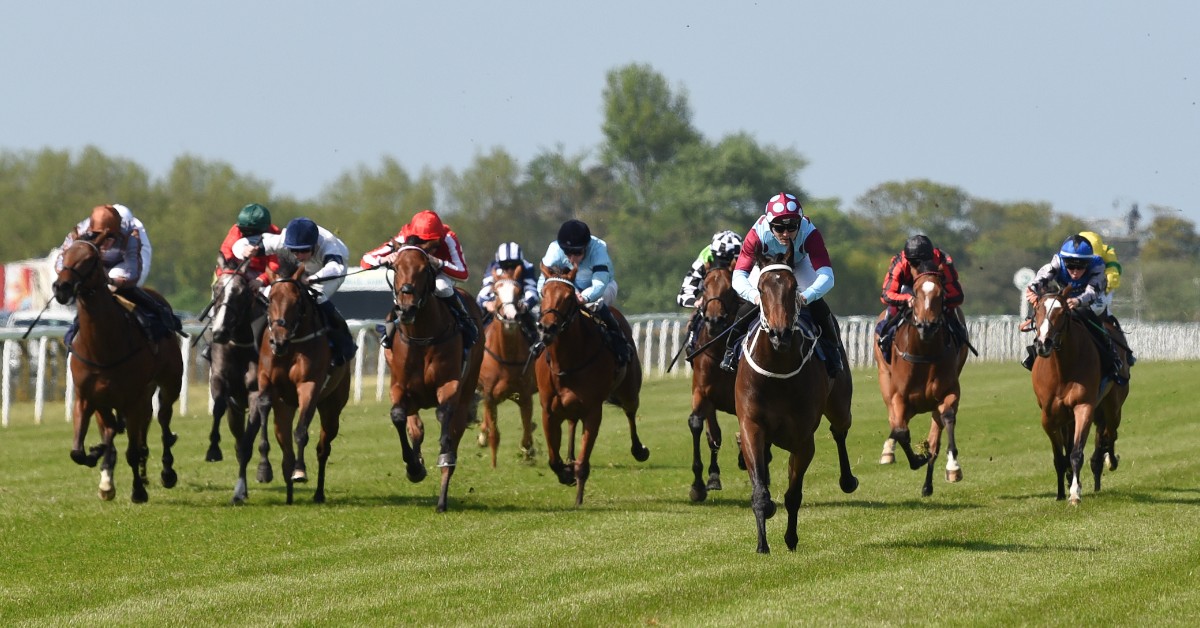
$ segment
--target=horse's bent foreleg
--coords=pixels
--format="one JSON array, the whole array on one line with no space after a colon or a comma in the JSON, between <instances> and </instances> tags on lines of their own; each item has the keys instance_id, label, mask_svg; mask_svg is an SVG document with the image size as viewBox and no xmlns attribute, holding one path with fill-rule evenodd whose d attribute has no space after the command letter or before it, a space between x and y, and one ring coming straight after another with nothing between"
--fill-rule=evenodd
<instances>
[{"instance_id":1,"label":"horse's bent foreleg","mask_svg":"<svg viewBox=\"0 0 1200 628\"><path fill-rule=\"evenodd\" d=\"M692 436L692 452L693 456L692 469L694 478L688 497L694 502L703 502L707 496L707 487L702 478L704 467L701 456L700 445L700 440L703 429L704 418L698 414L696 409L688 417L688 426Z\"/></svg>"},{"instance_id":2,"label":"horse's bent foreleg","mask_svg":"<svg viewBox=\"0 0 1200 628\"><path fill-rule=\"evenodd\" d=\"M906 427L898 429L894 427L890 436L896 443L900 445L908 460L911 469L915 470L920 468L929 462L929 456L923 453L919 455L912 450L910 430Z\"/></svg>"},{"instance_id":3,"label":"horse's bent foreleg","mask_svg":"<svg viewBox=\"0 0 1200 628\"><path fill-rule=\"evenodd\" d=\"M560 454L562 442L562 423L560 419L551 416L544 402L543 405L543 430L547 444L548 465L562 484L570 486L576 483L573 462L564 463Z\"/></svg>"},{"instance_id":4,"label":"horse's bent foreleg","mask_svg":"<svg viewBox=\"0 0 1200 628\"><path fill-rule=\"evenodd\" d=\"M720 476L720 469L718 461L718 454L722 444L722 433L714 410L712 414L706 422L707 428L707 436L710 452L710 462L708 472L708 481L706 487L709 490L722 490L722 486Z\"/></svg>"},{"instance_id":5,"label":"horse's bent foreleg","mask_svg":"<svg viewBox=\"0 0 1200 628\"><path fill-rule=\"evenodd\" d=\"M257 430L260 435L258 450L260 458L259 463L257 468L256 479L259 483L270 483L273 479L273 474L272 467L269 460L270 442L269 433L270 433L269 424L266 419L269 414L270 408L270 403L265 405L262 418L260 422L261 426L259 430ZM251 430L248 437L250 443L253 443L255 430Z\"/></svg>"},{"instance_id":6,"label":"horse's bent foreleg","mask_svg":"<svg viewBox=\"0 0 1200 628\"><path fill-rule=\"evenodd\" d=\"M500 442L500 432L498 427L496 401L489 397L485 397L483 402L484 408L484 418L483 423L480 428L480 446L490 446L491 462L491 468L496 468L497 462L498 450Z\"/></svg>"},{"instance_id":7,"label":"horse's bent foreleg","mask_svg":"<svg viewBox=\"0 0 1200 628\"><path fill-rule=\"evenodd\" d=\"M160 476L163 487L168 489L172 488L177 484L178 478L177 474L173 467L174 458L172 449L178 438L176 434L171 431L171 424L173 413L173 406L175 399L168 399L163 396L160 388L160 405L157 419L161 430L161 439L163 450L161 458L162 468Z\"/></svg>"},{"instance_id":8,"label":"horse's bent foreleg","mask_svg":"<svg viewBox=\"0 0 1200 628\"><path fill-rule=\"evenodd\" d=\"M409 434L408 417L406 408L400 404L394 404L390 412L391 419L400 439L402 450L402 458L406 465L406 474L410 482L416 483L425 479L427 472L418 449L410 445Z\"/></svg>"},{"instance_id":9,"label":"horse's bent foreleg","mask_svg":"<svg viewBox=\"0 0 1200 628\"><path fill-rule=\"evenodd\" d=\"M217 462L223 460L223 453L220 447L220 426L228 406L227 399L224 393L218 393L213 395L212 423L209 436L210 444L205 457L205 462ZM230 407L230 421L231 433L236 443L237 435L232 430L232 417L233 411Z\"/></svg>"},{"instance_id":10,"label":"horse's bent foreleg","mask_svg":"<svg viewBox=\"0 0 1200 628\"><path fill-rule=\"evenodd\" d=\"M839 464L839 486L844 493L849 494L854 492L859 487L859 482L853 474L850 462L846 442L849 431L835 431L831 425L830 430L836 445L837 449Z\"/></svg>"},{"instance_id":11,"label":"horse's bent foreleg","mask_svg":"<svg viewBox=\"0 0 1200 628\"><path fill-rule=\"evenodd\" d=\"M947 439L946 481L951 482L959 482L964 478L958 459L958 451L956 441L957 401L941 414L942 422Z\"/></svg>"},{"instance_id":12,"label":"horse's bent foreleg","mask_svg":"<svg viewBox=\"0 0 1200 628\"><path fill-rule=\"evenodd\" d=\"M315 405L311 398L307 400L300 398L300 409L293 436L296 447L296 455L295 466L291 475L294 482L303 483L307 482L306 462L303 456L309 440L309 430L315 410Z\"/></svg>"}]
</instances>

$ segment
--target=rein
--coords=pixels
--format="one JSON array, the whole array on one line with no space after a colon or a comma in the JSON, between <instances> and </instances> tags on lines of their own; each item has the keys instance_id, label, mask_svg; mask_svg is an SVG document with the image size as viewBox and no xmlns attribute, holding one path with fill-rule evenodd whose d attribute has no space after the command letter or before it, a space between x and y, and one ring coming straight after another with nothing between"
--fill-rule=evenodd
<instances>
[{"instance_id":1,"label":"rein","mask_svg":"<svg viewBox=\"0 0 1200 628\"><path fill-rule=\"evenodd\" d=\"M768 333L766 314L760 303L760 319L759 326L755 333L746 337L742 344L743 354L748 365L757 373L766 377L776 379L788 379L798 374L811 359L815 351L816 346L817 334L806 334L800 323L800 314L802 310L799 291L795 291L797 306L790 323L790 330L798 333L800 337L810 341L808 351L802 356L799 366L787 373L776 373L768 370L754 361L753 353L758 343L759 337ZM767 265L761 268L760 275L768 272L785 271L792 274L793 270L789 264L776 263Z\"/></svg>"}]
</instances>

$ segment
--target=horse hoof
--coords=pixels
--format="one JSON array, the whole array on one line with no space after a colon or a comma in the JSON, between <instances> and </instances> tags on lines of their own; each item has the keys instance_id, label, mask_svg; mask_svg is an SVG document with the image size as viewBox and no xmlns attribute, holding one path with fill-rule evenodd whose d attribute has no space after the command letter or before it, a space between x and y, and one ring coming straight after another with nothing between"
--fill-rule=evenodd
<instances>
[{"instance_id":1,"label":"horse hoof","mask_svg":"<svg viewBox=\"0 0 1200 628\"><path fill-rule=\"evenodd\" d=\"M326 500L325 496L323 492L316 492L313 497L313 503L323 504Z\"/></svg>"},{"instance_id":2,"label":"horse hoof","mask_svg":"<svg viewBox=\"0 0 1200 628\"><path fill-rule=\"evenodd\" d=\"M768 500L765 505L763 511L763 515L764 519L769 519L773 517L776 513L777 508L776 504L772 500Z\"/></svg>"},{"instance_id":3,"label":"horse hoof","mask_svg":"<svg viewBox=\"0 0 1200 628\"><path fill-rule=\"evenodd\" d=\"M650 454L650 450L644 446L640 448L635 447L631 448L631 452L634 458L639 462L644 462L649 459Z\"/></svg>"},{"instance_id":4,"label":"horse hoof","mask_svg":"<svg viewBox=\"0 0 1200 628\"><path fill-rule=\"evenodd\" d=\"M889 465L895 463L895 458L894 454L890 453L886 453L881 455L879 462L879 464L884 465Z\"/></svg>"},{"instance_id":5,"label":"horse hoof","mask_svg":"<svg viewBox=\"0 0 1200 628\"><path fill-rule=\"evenodd\" d=\"M291 477L293 483L306 483L308 478L305 470L295 469Z\"/></svg>"},{"instance_id":6,"label":"horse hoof","mask_svg":"<svg viewBox=\"0 0 1200 628\"><path fill-rule=\"evenodd\" d=\"M483 430L479 430L477 438L477 442L478 446L482 448L488 446L488 436Z\"/></svg>"},{"instance_id":7,"label":"horse hoof","mask_svg":"<svg viewBox=\"0 0 1200 628\"><path fill-rule=\"evenodd\" d=\"M176 486L178 480L176 471L172 469L164 469L161 473L161 480L164 488L170 489Z\"/></svg>"},{"instance_id":8,"label":"horse hoof","mask_svg":"<svg viewBox=\"0 0 1200 628\"><path fill-rule=\"evenodd\" d=\"M922 486L920 493L921 497L930 497L933 493L933 488L931 484L927 484Z\"/></svg>"},{"instance_id":9,"label":"horse hoof","mask_svg":"<svg viewBox=\"0 0 1200 628\"><path fill-rule=\"evenodd\" d=\"M947 482L953 483L961 481L963 478L963 474L961 469L957 469L953 470L946 470L946 478Z\"/></svg>"},{"instance_id":10,"label":"horse hoof","mask_svg":"<svg viewBox=\"0 0 1200 628\"><path fill-rule=\"evenodd\" d=\"M409 465L407 468L407 477L410 482L414 483L418 483L424 480L427 476L427 471L424 465L418 465Z\"/></svg>"},{"instance_id":11,"label":"horse hoof","mask_svg":"<svg viewBox=\"0 0 1200 628\"><path fill-rule=\"evenodd\" d=\"M148 494L144 489L138 490L135 489L131 497L131 502L139 504L148 502Z\"/></svg>"},{"instance_id":12,"label":"horse hoof","mask_svg":"<svg viewBox=\"0 0 1200 628\"><path fill-rule=\"evenodd\" d=\"M1081 499L1079 496L1073 495L1069 498L1068 503L1072 506L1079 506Z\"/></svg>"},{"instance_id":13,"label":"horse hoof","mask_svg":"<svg viewBox=\"0 0 1200 628\"><path fill-rule=\"evenodd\" d=\"M107 489L100 489L98 492L99 498L104 501L112 501L115 497L115 488L111 488Z\"/></svg>"},{"instance_id":14,"label":"horse hoof","mask_svg":"<svg viewBox=\"0 0 1200 628\"><path fill-rule=\"evenodd\" d=\"M915 470L919 469L929 462L930 459L929 456L921 455L922 456L917 456L910 460L910 469Z\"/></svg>"},{"instance_id":15,"label":"horse hoof","mask_svg":"<svg viewBox=\"0 0 1200 628\"><path fill-rule=\"evenodd\" d=\"M218 462L223 460L223 456L222 451L218 448L210 448L206 454L205 461L208 462Z\"/></svg>"},{"instance_id":16,"label":"horse hoof","mask_svg":"<svg viewBox=\"0 0 1200 628\"><path fill-rule=\"evenodd\" d=\"M722 484L720 478L717 476L711 476L708 481L706 488L710 490L718 491L723 489Z\"/></svg>"},{"instance_id":17,"label":"horse hoof","mask_svg":"<svg viewBox=\"0 0 1200 628\"><path fill-rule=\"evenodd\" d=\"M83 466L92 466L95 465L88 465L86 453L82 450L70 450L70 456L71 460L77 464Z\"/></svg>"},{"instance_id":18,"label":"horse hoof","mask_svg":"<svg viewBox=\"0 0 1200 628\"><path fill-rule=\"evenodd\" d=\"M842 478L839 480L839 484L842 491L847 494L853 493L859 487L859 482L855 476L850 475Z\"/></svg>"},{"instance_id":19,"label":"horse hoof","mask_svg":"<svg viewBox=\"0 0 1200 628\"><path fill-rule=\"evenodd\" d=\"M262 483L269 483L273 481L273 474L272 467L267 463L263 463L258 466L256 477L257 482Z\"/></svg>"},{"instance_id":20,"label":"horse hoof","mask_svg":"<svg viewBox=\"0 0 1200 628\"><path fill-rule=\"evenodd\" d=\"M1104 461L1106 468L1110 471L1115 471L1118 467L1120 458L1117 454L1113 453L1105 453Z\"/></svg>"},{"instance_id":21,"label":"horse hoof","mask_svg":"<svg viewBox=\"0 0 1200 628\"><path fill-rule=\"evenodd\" d=\"M707 497L707 490L704 486L694 485L690 488L689 497L692 502L697 503L705 501Z\"/></svg>"}]
</instances>

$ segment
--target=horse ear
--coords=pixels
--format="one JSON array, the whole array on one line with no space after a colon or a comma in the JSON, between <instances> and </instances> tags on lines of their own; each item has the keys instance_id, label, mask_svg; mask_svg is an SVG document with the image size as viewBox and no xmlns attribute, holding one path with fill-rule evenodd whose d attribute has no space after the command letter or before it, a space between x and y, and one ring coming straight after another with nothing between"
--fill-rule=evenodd
<instances>
[{"instance_id":1,"label":"horse ear","mask_svg":"<svg viewBox=\"0 0 1200 628\"><path fill-rule=\"evenodd\" d=\"M787 251L783 259L783 263L787 264L789 267L794 266L795 251L795 247L790 245L787 247Z\"/></svg>"},{"instance_id":2,"label":"horse ear","mask_svg":"<svg viewBox=\"0 0 1200 628\"><path fill-rule=\"evenodd\" d=\"M552 269L543 263L539 264L542 275L549 278L553 274Z\"/></svg>"},{"instance_id":3,"label":"horse ear","mask_svg":"<svg viewBox=\"0 0 1200 628\"><path fill-rule=\"evenodd\" d=\"M303 265L298 265L295 270L291 275L291 278L295 280L300 280L304 275L306 271Z\"/></svg>"},{"instance_id":4,"label":"horse ear","mask_svg":"<svg viewBox=\"0 0 1200 628\"><path fill-rule=\"evenodd\" d=\"M760 246L754 249L754 255L755 261L757 266L762 267L767 265L770 263L765 254L763 248Z\"/></svg>"}]
</instances>

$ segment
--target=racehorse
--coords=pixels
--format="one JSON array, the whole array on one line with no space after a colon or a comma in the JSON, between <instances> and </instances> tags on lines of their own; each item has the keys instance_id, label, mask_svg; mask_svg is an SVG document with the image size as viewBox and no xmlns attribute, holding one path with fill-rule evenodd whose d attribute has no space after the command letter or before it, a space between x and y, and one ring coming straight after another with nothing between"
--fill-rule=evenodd
<instances>
[{"instance_id":1,"label":"racehorse","mask_svg":"<svg viewBox=\"0 0 1200 628\"><path fill-rule=\"evenodd\" d=\"M266 305L258 290L258 282L247 277L239 263L221 258L218 262L218 276L213 285L210 373L210 393L213 400L213 420L210 432L210 446L206 454L206 461L214 462L224 459L219 443L221 418L227 413L228 427L236 442L240 441L245 430L247 413L258 390L258 372L259 348L250 322L261 317L265 319ZM262 421L261 438L259 446L260 460L257 473L258 481L264 483L272 481L272 469L268 459L269 446L266 421Z\"/></svg>"},{"instance_id":2,"label":"racehorse","mask_svg":"<svg viewBox=\"0 0 1200 628\"><path fill-rule=\"evenodd\" d=\"M1070 475L1070 504L1077 505L1081 499L1080 476L1088 433L1094 421L1097 426L1097 437L1090 464L1094 479L1094 491L1100 491L1102 470L1106 464L1114 471L1118 462L1115 447L1123 404L1128 395L1128 384L1115 384L1108 378L1102 378L1100 353L1082 317L1071 311L1067 304L1068 285L1059 292L1048 292L1039 296L1034 311L1035 348L1037 355L1032 371L1033 388L1042 412L1042 426L1051 442L1057 481L1057 500L1065 499L1064 477Z\"/></svg>"},{"instance_id":3,"label":"racehorse","mask_svg":"<svg viewBox=\"0 0 1200 628\"><path fill-rule=\"evenodd\" d=\"M756 521L759 553L769 553L765 522L774 515L776 508L769 491L770 480L767 453L769 447L774 445L790 452L788 469L789 485L783 497L788 519L784 540L789 550L795 550L798 542L797 514L803 498L803 477L815 453L814 435L823 413L829 420L831 432L837 446L840 470L839 486L846 494L855 491L859 483L851 471L845 440L852 423L851 409L852 385L849 369L843 369L832 380L819 359L815 359L818 326L802 318L804 303L792 270L794 250L790 246L786 254L768 256L759 251L754 252L760 271L758 279L761 313L758 325L746 336L735 382L735 405L740 427L741 447L752 488L751 505Z\"/></svg>"},{"instance_id":4,"label":"racehorse","mask_svg":"<svg viewBox=\"0 0 1200 628\"><path fill-rule=\"evenodd\" d=\"M618 369L614 353L605 346L607 331L579 301L574 282L578 267L573 265L569 270L551 268L541 264L541 271L546 277L542 290L541 312L537 325L545 350L536 361L536 375L550 468L564 485L576 485L576 507L582 505L585 486L590 473L590 457L601 422L603 402L608 401L619 406L627 416L631 437L631 453L637 461L647 461L650 452L641 442L636 429L636 415L640 402L642 372L632 340L632 331L621 312L609 306L620 325L630 348L631 358L628 364ZM573 465L565 465L561 457L562 424L564 420L572 422L572 444L575 422L582 420L583 429L578 458Z\"/></svg>"},{"instance_id":5,"label":"racehorse","mask_svg":"<svg viewBox=\"0 0 1200 628\"><path fill-rule=\"evenodd\" d=\"M967 358L968 345L955 346L952 332L943 310L944 291L937 272L921 272L913 279L913 296L895 332L891 363L885 360L878 342L874 343L874 356L877 365L880 391L888 411L890 428L889 443L898 443L904 451L912 470L927 464L921 496L933 494L933 467L940 450L941 436L944 428L948 439L946 469L947 482L956 482L962 479L955 437L956 419L960 396L959 376ZM927 438L921 446L922 453L914 453L908 424L915 414L931 412L931 426ZM958 307L952 310L960 325L965 322ZM885 445L884 455L891 453Z\"/></svg>"},{"instance_id":6,"label":"racehorse","mask_svg":"<svg viewBox=\"0 0 1200 628\"><path fill-rule=\"evenodd\" d=\"M158 390L158 420L162 433L163 446L161 480L164 487L173 488L177 481L171 449L177 438L170 430L173 407L181 392L183 367L182 352L174 334L168 333L156 341L148 339L130 311L109 290L99 248L90 239L76 239L62 254L62 266L53 285L56 301L66 305L73 297L78 303L78 331L69 347L75 400L73 407L74 439L70 456L76 463L92 467L102 458L99 491L102 500L114 499L113 475L116 453L112 438L123 429L127 434L126 460L133 472L132 502L141 503L148 501L146 464L149 456L147 441L153 410L153 395ZM99 414L98 425L101 431L101 444L84 452L84 442L93 413Z\"/></svg>"},{"instance_id":7,"label":"racehorse","mask_svg":"<svg viewBox=\"0 0 1200 628\"><path fill-rule=\"evenodd\" d=\"M307 271L299 265L289 276L287 267L281 268L281 276L272 281L267 309L267 327L259 354L258 386L259 394L251 413L250 423L238 444L239 473L232 502L240 505L247 497L245 470L249 460L255 435L268 412L274 412L274 433L282 452L281 469L286 485L286 504L293 504L294 482L308 480L299 467L308 437L308 428L315 413L320 417L321 430L316 449L318 461L318 481L313 497L314 503L324 503L326 465L340 426L340 415L349 399L350 383L349 364L331 365L331 350L326 334L326 322L320 312L314 292L303 281ZM292 421L299 411L294 436L299 455L293 450Z\"/></svg>"},{"instance_id":8,"label":"racehorse","mask_svg":"<svg viewBox=\"0 0 1200 628\"><path fill-rule=\"evenodd\" d=\"M454 315L446 304L434 297L436 270L431 264L429 254L417 246L405 245L396 252L394 263L394 296L397 325L393 345L386 353L391 373L390 396L392 404L390 418L399 436L408 479L414 483L422 481L427 474L421 448L424 438L424 425L418 414L418 410L434 407L440 425L438 466L442 471L436 510L443 513L447 510L449 484L456 467L458 447L474 410L476 390L483 356L483 342L475 342L464 362L462 336ZM457 298L462 299L477 327L482 324L479 306L462 289L456 288Z\"/></svg>"},{"instance_id":9,"label":"racehorse","mask_svg":"<svg viewBox=\"0 0 1200 628\"><path fill-rule=\"evenodd\" d=\"M484 416L479 435L480 446L489 445L491 452L491 465L495 469L500 438L500 433L497 421L497 405L504 400L511 400L518 405L523 429L521 444L521 453L525 460L531 460L534 454L532 417L533 409L533 396L536 391L535 373L529 366L531 352L529 342L522 333L518 317L528 306L522 298L523 265L519 265L509 271L497 267L493 269L493 289L496 294L494 320L486 327L483 358L478 383L484 409Z\"/></svg>"},{"instance_id":10,"label":"racehorse","mask_svg":"<svg viewBox=\"0 0 1200 628\"><path fill-rule=\"evenodd\" d=\"M735 374L722 370L719 365L723 356L724 342L708 343L731 326L736 316L740 301L732 286L732 272L728 267L709 267L704 273L700 303L696 315L701 317L696 334L696 346L706 348L694 354L692 361L692 410L687 420L692 436L693 470L694 478L688 497L694 502L705 501L708 490L721 490L720 469L718 462L718 452L722 444L722 434L716 415L718 411L735 414L734 390ZM704 466L701 454L701 434L707 426L707 441L710 452L707 483L703 479Z\"/></svg>"}]
</instances>

